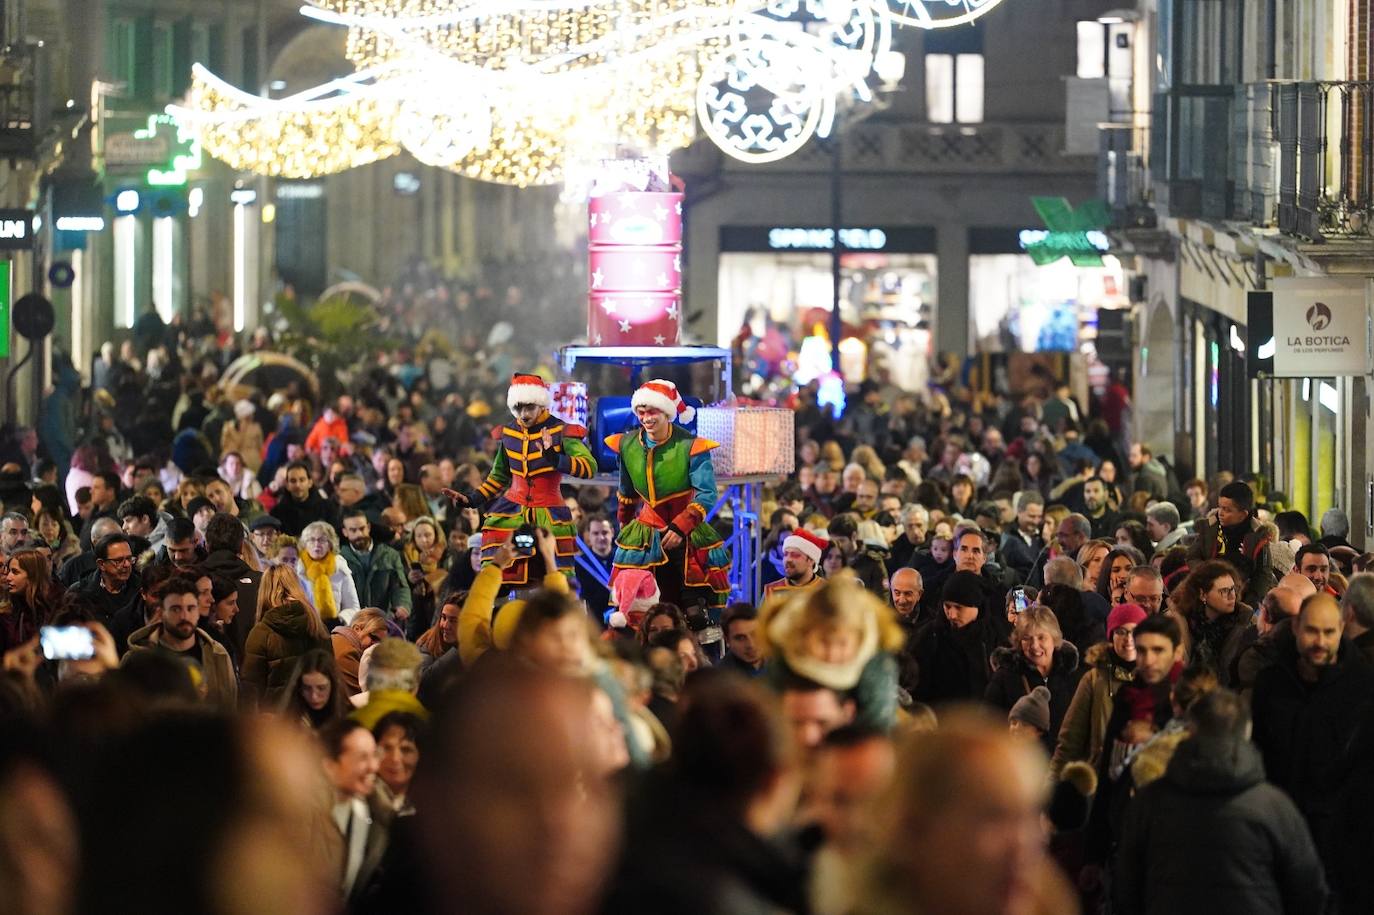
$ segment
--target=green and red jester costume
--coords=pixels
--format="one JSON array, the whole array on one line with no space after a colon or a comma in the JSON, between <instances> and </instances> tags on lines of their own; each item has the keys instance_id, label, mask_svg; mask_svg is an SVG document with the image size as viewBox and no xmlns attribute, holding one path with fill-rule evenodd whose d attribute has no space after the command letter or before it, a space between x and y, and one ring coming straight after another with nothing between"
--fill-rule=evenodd
<instances>
[{"instance_id":1,"label":"green and red jester costume","mask_svg":"<svg viewBox=\"0 0 1374 915\"><path fill-rule=\"evenodd\" d=\"M613 561L613 576L626 569L651 569L665 599L701 597L712 611L723 607L728 599L730 557L719 534L706 520L718 497L710 451L719 444L697 436L675 423L667 440L654 444L643 429L606 438L607 445L620 456L619 519L622 525ZM685 548L664 551L662 535L671 528L681 534ZM637 406L645 389L664 382L651 382L634 397ZM681 416L683 409L674 406L676 412L664 411L669 417ZM671 388L673 400L680 404L675 388Z\"/></svg>"},{"instance_id":2,"label":"green and red jester costume","mask_svg":"<svg viewBox=\"0 0 1374 915\"><path fill-rule=\"evenodd\" d=\"M507 397L513 410L517 404L537 404L543 408L532 425L526 429L519 421L494 429L491 435L500 442L491 470L484 482L467 497L471 505L485 508L481 534L483 565L490 562L496 549L526 524L551 531L557 541L558 569L571 579L575 575L576 529L560 491L562 476L567 475L590 480L596 473L597 464L583 440L587 431L579 426L567 424L547 411L547 390L536 376L516 375ZM521 556L503 574L503 584L521 586L530 583L529 564L531 557ZM546 430L553 444L546 450L542 442Z\"/></svg>"}]
</instances>

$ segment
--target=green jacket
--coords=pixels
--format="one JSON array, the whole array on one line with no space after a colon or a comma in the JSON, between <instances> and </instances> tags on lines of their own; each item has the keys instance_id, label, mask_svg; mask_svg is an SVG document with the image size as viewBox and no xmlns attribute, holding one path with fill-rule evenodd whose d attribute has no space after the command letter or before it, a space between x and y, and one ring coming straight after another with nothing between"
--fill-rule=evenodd
<instances>
[{"instance_id":1,"label":"green jacket","mask_svg":"<svg viewBox=\"0 0 1374 915\"><path fill-rule=\"evenodd\" d=\"M399 553L393 547L375 542L370 553L360 554L347 542L341 544L340 551L351 572L361 608L374 607L389 615L395 607L413 608L413 599L408 577L403 561Z\"/></svg>"}]
</instances>

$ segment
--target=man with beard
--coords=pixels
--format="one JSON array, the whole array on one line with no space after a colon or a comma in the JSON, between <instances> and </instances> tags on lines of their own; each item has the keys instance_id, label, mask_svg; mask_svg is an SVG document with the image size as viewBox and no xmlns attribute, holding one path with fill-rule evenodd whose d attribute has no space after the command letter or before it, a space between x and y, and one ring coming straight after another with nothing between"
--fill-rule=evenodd
<instances>
[{"instance_id":1,"label":"man with beard","mask_svg":"<svg viewBox=\"0 0 1374 915\"><path fill-rule=\"evenodd\" d=\"M199 688L206 701L227 711L233 711L237 705L237 681L228 651L198 626L200 615L200 604L196 581L190 577L177 575L168 580L162 591L160 619L130 635L128 658L140 651L159 650L177 657L200 672Z\"/></svg>"},{"instance_id":2,"label":"man with beard","mask_svg":"<svg viewBox=\"0 0 1374 915\"><path fill-rule=\"evenodd\" d=\"M534 552L520 554L514 563L504 569L502 580L506 586L522 587L538 583L547 572L560 571L571 581L575 576L576 528L572 515L559 490L564 476L590 480L597 472L597 464L583 440L587 430L564 421L549 412L550 396L546 383L536 375L515 374L507 391L507 406L516 422L496 427L491 434L499 443L489 475L475 490L464 493L445 487L439 492L462 505L481 508L486 512L481 532L484 564L489 564L497 549L523 527L546 529L557 540L557 569L544 569L542 561Z\"/></svg>"},{"instance_id":3,"label":"man with beard","mask_svg":"<svg viewBox=\"0 0 1374 915\"><path fill-rule=\"evenodd\" d=\"M1095 477L1085 481L1083 485L1083 501L1090 524L1093 538L1115 540L1115 532L1121 521L1121 516L1109 508L1107 484L1101 479Z\"/></svg>"},{"instance_id":4,"label":"man with beard","mask_svg":"<svg viewBox=\"0 0 1374 915\"><path fill-rule=\"evenodd\" d=\"M1022 583L1029 578L1036 561L1046 546L1040 532L1044 510L1044 499L1037 491L1022 492L1017 502L1015 527L1003 534L1000 545L999 552L1002 562L1014 572Z\"/></svg>"},{"instance_id":5,"label":"man with beard","mask_svg":"<svg viewBox=\"0 0 1374 915\"><path fill-rule=\"evenodd\" d=\"M1263 754L1265 771L1273 783L1288 793L1306 818L1329 877L1337 877L1333 870L1341 850L1332 831L1339 815L1344 773L1352 762L1351 747L1369 715L1374 694L1374 672L1344 637L1344 625L1339 604L1329 594L1317 593L1306 598L1292 624L1292 638L1279 641L1276 662L1257 676L1253 695L1254 741ZM1333 881L1338 894L1353 890Z\"/></svg>"},{"instance_id":6,"label":"man with beard","mask_svg":"<svg viewBox=\"0 0 1374 915\"><path fill-rule=\"evenodd\" d=\"M270 513L280 521L284 533L299 538L305 527L316 521L324 521L337 528L337 513L333 504L324 498L312 484L310 466L302 461L290 463L287 469L285 485L286 496L280 499Z\"/></svg>"},{"instance_id":7,"label":"man with beard","mask_svg":"<svg viewBox=\"0 0 1374 915\"><path fill-rule=\"evenodd\" d=\"M798 529L783 540L783 562L784 578L766 585L764 592L765 600L779 594L790 594L800 590L806 590L820 586L823 581L817 573L822 556L829 545L828 541L804 529Z\"/></svg>"}]
</instances>

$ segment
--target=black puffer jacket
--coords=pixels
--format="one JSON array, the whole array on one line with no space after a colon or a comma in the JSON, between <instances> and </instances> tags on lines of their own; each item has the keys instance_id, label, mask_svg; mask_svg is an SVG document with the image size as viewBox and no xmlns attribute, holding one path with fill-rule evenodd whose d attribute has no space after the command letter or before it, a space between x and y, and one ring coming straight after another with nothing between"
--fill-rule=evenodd
<instances>
[{"instance_id":1,"label":"black puffer jacket","mask_svg":"<svg viewBox=\"0 0 1374 915\"><path fill-rule=\"evenodd\" d=\"M1011 648L999 648L992 656L993 674L985 693L985 700L1008 713L1018 700L1038 686L1044 686L1050 691L1050 730L1041 736L1047 752L1053 754L1060 728L1081 676L1078 650L1068 641L1055 650L1052 664L1048 677L1042 677L1034 665L1018 650Z\"/></svg>"},{"instance_id":2,"label":"black puffer jacket","mask_svg":"<svg viewBox=\"0 0 1374 915\"><path fill-rule=\"evenodd\" d=\"M1218 741L1189 738L1179 746L1164 777L1144 789L1132 802L1118 853L1114 894L1119 915L1176 915L1183 912L1205 912L1209 915L1322 915L1328 895L1323 869L1305 821L1290 798L1265 780L1260 754L1249 741Z\"/></svg>"}]
</instances>

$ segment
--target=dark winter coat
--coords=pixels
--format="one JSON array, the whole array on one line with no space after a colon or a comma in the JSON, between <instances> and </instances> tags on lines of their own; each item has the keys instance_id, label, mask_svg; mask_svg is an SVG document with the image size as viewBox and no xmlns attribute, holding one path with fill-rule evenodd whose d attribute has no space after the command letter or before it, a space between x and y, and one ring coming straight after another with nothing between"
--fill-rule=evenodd
<instances>
[{"instance_id":1,"label":"dark winter coat","mask_svg":"<svg viewBox=\"0 0 1374 915\"><path fill-rule=\"evenodd\" d=\"M236 582L238 613L225 632L225 637L232 646L231 655L237 659L242 659L248 635L253 627L256 616L261 573L253 570L236 554L227 550L216 550L210 552L201 563L201 568L208 573Z\"/></svg>"},{"instance_id":2,"label":"dark winter coat","mask_svg":"<svg viewBox=\"0 0 1374 915\"><path fill-rule=\"evenodd\" d=\"M1081 675L1078 650L1069 642L1065 642L1055 651L1049 675L1044 678L1019 650L1008 648L997 649L992 656L993 675L985 693L985 698L988 702L1009 713L1017 701L1038 686L1044 686L1050 691L1050 729L1041 737L1048 754L1053 752L1061 725L1077 687Z\"/></svg>"},{"instance_id":3,"label":"dark winter coat","mask_svg":"<svg viewBox=\"0 0 1374 915\"><path fill-rule=\"evenodd\" d=\"M306 526L314 521L324 521L337 528L338 511L335 504L328 501L316 490L312 488L306 500L300 502L285 492L270 513L281 522L282 532L293 537L299 537Z\"/></svg>"},{"instance_id":4,"label":"dark winter coat","mask_svg":"<svg viewBox=\"0 0 1374 915\"><path fill-rule=\"evenodd\" d=\"M1336 663L1322 669L1316 683L1304 683L1299 674L1296 642L1291 636L1279 639L1275 664L1258 674L1252 698L1255 743L1261 751L1270 780L1289 794L1307 819L1322 858L1330 865L1336 854L1331 830L1338 813L1340 795L1351 761L1352 747L1362 725L1374 710L1374 673L1348 641L1341 642Z\"/></svg>"},{"instance_id":5,"label":"dark winter coat","mask_svg":"<svg viewBox=\"0 0 1374 915\"><path fill-rule=\"evenodd\" d=\"M329 638L317 639L310 634L307 615L309 611L294 603L267 610L248 635L241 671L241 692L246 703L257 703L265 708L275 706L287 687L296 662L309 650L317 648L333 653Z\"/></svg>"},{"instance_id":6,"label":"dark winter coat","mask_svg":"<svg viewBox=\"0 0 1374 915\"><path fill-rule=\"evenodd\" d=\"M1144 789L1132 802L1118 853L1114 891L1118 915L1174 915L1185 912L1205 912L1214 915L1322 915L1327 895L1325 875L1305 821L1291 800L1266 780L1260 753L1249 741L1206 741L1191 737L1178 747L1164 777Z\"/></svg>"},{"instance_id":7,"label":"dark winter coat","mask_svg":"<svg viewBox=\"0 0 1374 915\"><path fill-rule=\"evenodd\" d=\"M807 912L805 872L799 856L780 843L764 840L718 809L720 805L697 797L664 775L651 775L644 792L630 801L625 850L601 913L608 915L653 912L657 915L778 915Z\"/></svg>"},{"instance_id":8,"label":"dark winter coat","mask_svg":"<svg viewBox=\"0 0 1374 915\"><path fill-rule=\"evenodd\" d=\"M955 629L943 615L919 630L910 653L920 671L913 697L918 701L930 703L980 699L985 695L991 675L990 657L1000 643L981 611L979 617L963 629Z\"/></svg>"}]
</instances>

